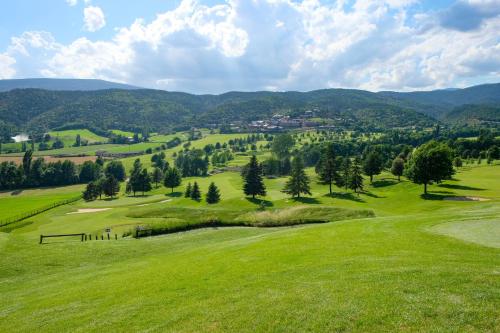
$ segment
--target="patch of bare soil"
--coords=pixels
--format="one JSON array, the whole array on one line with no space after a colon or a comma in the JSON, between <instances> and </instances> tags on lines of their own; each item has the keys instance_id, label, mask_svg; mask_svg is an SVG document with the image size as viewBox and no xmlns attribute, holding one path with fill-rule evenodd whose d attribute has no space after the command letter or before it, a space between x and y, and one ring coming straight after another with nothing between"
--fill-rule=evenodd
<instances>
[{"instance_id":1,"label":"patch of bare soil","mask_svg":"<svg viewBox=\"0 0 500 333\"><path fill-rule=\"evenodd\" d=\"M82 164L87 161L94 161L95 163L96 157L97 156L75 156L61 157L45 156L41 156L39 157L43 157L46 162L54 162L68 160L72 161L76 164ZM0 156L0 163L3 162L9 162L11 161L19 165L22 164L23 157L21 156ZM38 156L34 156L34 158L38 158Z\"/></svg>"}]
</instances>

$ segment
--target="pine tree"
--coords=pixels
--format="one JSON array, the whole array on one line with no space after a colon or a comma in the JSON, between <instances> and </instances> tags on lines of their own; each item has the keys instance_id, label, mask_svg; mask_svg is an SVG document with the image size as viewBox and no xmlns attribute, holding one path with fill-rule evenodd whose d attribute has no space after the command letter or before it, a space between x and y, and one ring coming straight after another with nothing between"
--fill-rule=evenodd
<instances>
[{"instance_id":1,"label":"pine tree","mask_svg":"<svg viewBox=\"0 0 500 333\"><path fill-rule=\"evenodd\" d=\"M136 192L141 190L141 176L140 176L142 169L142 165L140 159L136 159L134 162L132 170L130 172L130 177L129 182L134 196L136 196Z\"/></svg>"},{"instance_id":2,"label":"pine tree","mask_svg":"<svg viewBox=\"0 0 500 333\"><path fill-rule=\"evenodd\" d=\"M208 191L206 197L206 202L209 204L214 204L219 202L220 200L220 194L219 190L213 181L209 186Z\"/></svg>"},{"instance_id":3,"label":"pine tree","mask_svg":"<svg viewBox=\"0 0 500 333\"><path fill-rule=\"evenodd\" d=\"M363 178L360 166L359 167L359 162L360 161L356 160L355 161L352 165L350 173L349 186L350 189L354 190L355 194L357 192L359 197L359 191L363 191Z\"/></svg>"},{"instance_id":4,"label":"pine tree","mask_svg":"<svg viewBox=\"0 0 500 333\"><path fill-rule=\"evenodd\" d=\"M262 176L262 172L261 168L258 163L255 155L253 155L250 160L249 164L246 166L246 170L244 174L244 191L245 195L251 195L253 199L257 195L266 196L266 191L265 186L263 182Z\"/></svg>"},{"instance_id":5,"label":"pine tree","mask_svg":"<svg viewBox=\"0 0 500 333\"><path fill-rule=\"evenodd\" d=\"M318 175L319 179L319 183L325 185L329 185L329 194L332 195L332 184L339 181L338 167L333 148L333 144L329 144L323 151L317 166L316 171Z\"/></svg>"},{"instance_id":6,"label":"pine tree","mask_svg":"<svg viewBox=\"0 0 500 333\"><path fill-rule=\"evenodd\" d=\"M311 195L309 183L309 178L305 172L303 163L301 158L298 156L293 159L292 166L291 175L289 179L285 185L285 187L281 192L300 198L301 193Z\"/></svg>"},{"instance_id":7,"label":"pine tree","mask_svg":"<svg viewBox=\"0 0 500 333\"><path fill-rule=\"evenodd\" d=\"M139 180L138 182L139 186L138 190L142 191L143 196L144 195L146 191L147 192L151 191L152 187L151 180L151 178L147 170L148 169L143 169L139 175Z\"/></svg>"},{"instance_id":8,"label":"pine tree","mask_svg":"<svg viewBox=\"0 0 500 333\"><path fill-rule=\"evenodd\" d=\"M191 196L192 191L192 187L191 183L188 183L188 184L185 191L184 197L186 198L190 198Z\"/></svg>"},{"instance_id":9,"label":"pine tree","mask_svg":"<svg viewBox=\"0 0 500 333\"><path fill-rule=\"evenodd\" d=\"M191 199L198 201L201 199L201 194L198 183L196 182L194 182L191 193Z\"/></svg>"},{"instance_id":10,"label":"pine tree","mask_svg":"<svg viewBox=\"0 0 500 333\"><path fill-rule=\"evenodd\" d=\"M351 173L351 167L352 165L351 160L349 157L345 157L343 160L341 168L341 185L345 187L345 191L349 188L349 184Z\"/></svg>"},{"instance_id":11,"label":"pine tree","mask_svg":"<svg viewBox=\"0 0 500 333\"><path fill-rule=\"evenodd\" d=\"M173 193L175 187L177 187L181 185L182 179L180 172L177 168L173 167L175 168L168 168L165 174L164 182L164 186L168 188L171 188L171 192ZM189 183L188 188L190 188L190 184ZM191 194L189 193L188 197Z\"/></svg>"},{"instance_id":12,"label":"pine tree","mask_svg":"<svg viewBox=\"0 0 500 333\"><path fill-rule=\"evenodd\" d=\"M159 167L155 167L153 171L151 176L152 180L155 184L155 187L158 188L158 183L160 183L163 179L164 176L162 171Z\"/></svg>"}]
</instances>

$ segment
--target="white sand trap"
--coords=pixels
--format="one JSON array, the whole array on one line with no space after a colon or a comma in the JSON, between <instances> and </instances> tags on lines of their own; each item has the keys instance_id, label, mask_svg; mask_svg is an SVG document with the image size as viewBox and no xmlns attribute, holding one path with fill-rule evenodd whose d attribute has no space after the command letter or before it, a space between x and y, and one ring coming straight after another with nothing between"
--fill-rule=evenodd
<instances>
[{"instance_id":1,"label":"white sand trap","mask_svg":"<svg viewBox=\"0 0 500 333\"><path fill-rule=\"evenodd\" d=\"M73 212L67 213L67 215L78 214L84 214L100 212L109 210L112 208L108 208L94 209L91 208L87 209L78 209L78 211L77 212Z\"/></svg>"},{"instance_id":2,"label":"white sand trap","mask_svg":"<svg viewBox=\"0 0 500 333\"><path fill-rule=\"evenodd\" d=\"M457 197L445 197L444 200L453 201L487 201L491 200L491 199L479 197L467 196L459 196Z\"/></svg>"},{"instance_id":3,"label":"white sand trap","mask_svg":"<svg viewBox=\"0 0 500 333\"><path fill-rule=\"evenodd\" d=\"M160 203L164 203L172 201L172 199L169 199L165 200L160 202Z\"/></svg>"},{"instance_id":4,"label":"white sand trap","mask_svg":"<svg viewBox=\"0 0 500 333\"><path fill-rule=\"evenodd\" d=\"M141 205L137 205L137 207L141 207L148 206L151 204L139 204Z\"/></svg>"}]
</instances>

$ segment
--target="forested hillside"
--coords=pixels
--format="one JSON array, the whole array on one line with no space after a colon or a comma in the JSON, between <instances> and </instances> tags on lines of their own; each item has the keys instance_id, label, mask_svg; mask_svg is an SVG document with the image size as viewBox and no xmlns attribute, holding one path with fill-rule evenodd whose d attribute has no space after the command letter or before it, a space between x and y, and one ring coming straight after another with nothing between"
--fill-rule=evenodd
<instances>
[{"instance_id":1,"label":"forested hillside","mask_svg":"<svg viewBox=\"0 0 500 333\"><path fill-rule=\"evenodd\" d=\"M442 118L455 107L467 104L489 104L500 103L500 84L487 84L475 86L463 89L455 89L415 92L402 93L394 92L381 92L378 94L399 100L403 102L411 103L416 110L437 118Z\"/></svg>"},{"instance_id":2,"label":"forested hillside","mask_svg":"<svg viewBox=\"0 0 500 333\"><path fill-rule=\"evenodd\" d=\"M307 110L315 110L316 117L333 120L334 124L352 129L382 130L390 128L433 125L437 119L454 123L476 123L474 119L494 120L499 110L480 107L474 107L475 113L480 111L483 116L474 118L470 105L460 112L460 107L465 104L500 103L500 84L491 84L462 89L404 93L387 92L375 93L360 90L338 89L329 89L306 92L231 92L219 95L196 95L184 93L142 89L134 90L113 89L90 91L58 91L34 89L16 89L11 91L0 93L0 133L5 137L20 131L42 132L57 128L69 128L74 127L106 129L120 129L138 131L145 129L151 130L184 129L194 126L223 125L237 121L247 122L271 117L275 114L298 115ZM459 107L457 115L452 109Z\"/></svg>"},{"instance_id":3,"label":"forested hillside","mask_svg":"<svg viewBox=\"0 0 500 333\"><path fill-rule=\"evenodd\" d=\"M500 104L495 105L466 105L458 107L454 109L444 116L444 120L451 123L464 124L475 125L485 123L493 123L500 124Z\"/></svg>"},{"instance_id":4,"label":"forested hillside","mask_svg":"<svg viewBox=\"0 0 500 333\"><path fill-rule=\"evenodd\" d=\"M235 121L249 121L270 117L275 113L288 114L299 113L309 109L315 109L318 117L336 119L351 126L366 126L372 128L381 128L419 125L426 126L433 123L432 119L413 110L399 106L397 101L370 92L340 89L315 91L306 93L293 92L277 93L265 92L245 93L233 92L220 95L199 95L151 90L109 90L85 92L53 91L26 89L0 93L0 119L3 123L4 134L14 129L41 132L56 128L75 126L109 129L113 128L135 130L147 127L151 130L162 130L170 128L184 128L209 124L225 124Z\"/></svg>"}]
</instances>

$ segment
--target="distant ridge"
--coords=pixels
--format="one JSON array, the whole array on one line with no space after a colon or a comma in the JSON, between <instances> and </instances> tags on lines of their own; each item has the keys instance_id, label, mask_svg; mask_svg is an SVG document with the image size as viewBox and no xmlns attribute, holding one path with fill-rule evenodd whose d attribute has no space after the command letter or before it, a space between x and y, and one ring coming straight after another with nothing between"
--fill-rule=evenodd
<instances>
[{"instance_id":1,"label":"distant ridge","mask_svg":"<svg viewBox=\"0 0 500 333\"><path fill-rule=\"evenodd\" d=\"M28 79L18 79L0 80L0 92L10 91L16 89L40 89L58 91L94 91L112 89L133 90L141 88L130 85L94 79L62 79L40 78L32 78Z\"/></svg>"}]
</instances>

